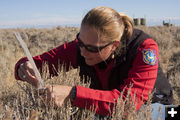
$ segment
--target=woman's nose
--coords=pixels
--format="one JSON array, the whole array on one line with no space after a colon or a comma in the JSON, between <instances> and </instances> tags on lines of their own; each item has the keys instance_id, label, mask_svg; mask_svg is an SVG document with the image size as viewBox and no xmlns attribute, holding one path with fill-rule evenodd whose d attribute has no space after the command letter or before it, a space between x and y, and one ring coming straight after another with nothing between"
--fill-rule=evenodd
<instances>
[{"instance_id":1,"label":"woman's nose","mask_svg":"<svg viewBox=\"0 0 180 120\"><path fill-rule=\"evenodd\" d=\"M86 56L88 55L88 51L83 47L80 48L81 52L81 56L87 57Z\"/></svg>"}]
</instances>

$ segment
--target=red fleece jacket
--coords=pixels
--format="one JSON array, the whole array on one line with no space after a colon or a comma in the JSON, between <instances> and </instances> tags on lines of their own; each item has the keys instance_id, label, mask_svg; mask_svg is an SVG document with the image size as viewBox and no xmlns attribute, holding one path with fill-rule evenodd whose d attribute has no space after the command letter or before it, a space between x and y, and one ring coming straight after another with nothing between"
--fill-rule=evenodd
<instances>
[{"instance_id":1,"label":"red fleece jacket","mask_svg":"<svg viewBox=\"0 0 180 120\"><path fill-rule=\"evenodd\" d=\"M113 104L118 101L117 100L121 93L118 89L122 90L124 89L123 97L124 99L130 87L130 83L134 84L133 85L133 86L130 93L131 97L133 98L135 92L136 98L136 103L137 101L136 107L137 111L140 107L142 102L143 102L147 100L148 98L149 92L151 92L154 86L157 77L158 67L158 59L159 57L158 46L154 40L150 39L146 39L140 46L132 67L129 71L128 76L128 78L124 80L124 84L119 86L118 88L114 88L113 90L105 90L107 91L100 90L96 90L79 86L76 86L76 90L77 90L75 99L73 105L78 107L90 109L93 105L95 109L96 107L96 113L102 115L109 115L111 110L112 110L114 105ZM69 66L71 65L75 68L77 68L76 60L77 50L76 52L77 44L77 40L70 42L62 45L41 55L34 57L33 58L38 68L41 70L43 62L47 62L49 66L50 74L55 76L55 72L53 70L53 66L58 69L58 64L65 64L68 71ZM107 89L108 79L114 63L113 60L105 70L99 69L97 65L94 65L95 71L96 69L96 74L100 82L103 89ZM144 50L151 50L155 51L155 55L157 63L153 65L148 64L148 62L143 56L145 55L143 51ZM27 61L27 58L21 58L17 63L15 67L15 77L17 80L21 80L20 79L17 74L17 70L19 65L24 62ZM112 105L109 107L110 103ZM143 97L143 101L142 101L142 97Z\"/></svg>"}]
</instances>

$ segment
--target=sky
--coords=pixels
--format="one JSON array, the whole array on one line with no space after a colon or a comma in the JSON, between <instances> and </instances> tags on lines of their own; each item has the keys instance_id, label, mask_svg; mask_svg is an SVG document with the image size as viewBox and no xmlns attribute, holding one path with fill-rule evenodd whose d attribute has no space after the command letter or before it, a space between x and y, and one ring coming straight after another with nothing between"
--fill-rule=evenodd
<instances>
[{"instance_id":1,"label":"sky","mask_svg":"<svg viewBox=\"0 0 180 120\"><path fill-rule=\"evenodd\" d=\"M180 26L180 0L0 0L0 28L17 28L21 27L25 28L30 27L52 27L60 25L63 26L80 26L81 21L87 12L93 8L99 6L107 6L112 8L119 12L123 12L124 13L132 18L146 18L147 27L148 26L162 25L162 21L169 22L176 25L176 26Z\"/></svg>"}]
</instances>

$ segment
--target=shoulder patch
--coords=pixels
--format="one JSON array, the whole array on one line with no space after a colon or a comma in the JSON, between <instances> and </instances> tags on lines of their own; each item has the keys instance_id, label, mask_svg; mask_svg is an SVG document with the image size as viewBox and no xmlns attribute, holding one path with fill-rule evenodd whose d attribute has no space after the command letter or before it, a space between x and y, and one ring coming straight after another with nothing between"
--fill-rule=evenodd
<instances>
[{"instance_id":1,"label":"shoulder patch","mask_svg":"<svg viewBox=\"0 0 180 120\"><path fill-rule=\"evenodd\" d=\"M157 58L155 50L149 49L144 49L143 51L142 49L143 56L143 60L146 64L151 65L156 65L157 63Z\"/></svg>"}]
</instances>

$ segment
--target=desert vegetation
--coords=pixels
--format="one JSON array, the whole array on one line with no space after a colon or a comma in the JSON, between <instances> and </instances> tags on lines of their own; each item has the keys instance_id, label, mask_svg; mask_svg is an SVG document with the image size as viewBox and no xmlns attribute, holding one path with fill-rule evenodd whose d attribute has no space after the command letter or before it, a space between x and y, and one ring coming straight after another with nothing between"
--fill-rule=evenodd
<instances>
[{"instance_id":1,"label":"desert vegetation","mask_svg":"<svg viewBox=\"0 0 180 120\"><path fill-rule=\"evenodd\" d=\"M83 120L87 119L89 120L94 119L94 113L87 110L78 110L75 115L71 115L72 111L76 111L77 108L73 108L70 103L60 108L49 108L43 103L36 90L24 82L16 81L14 77L14 66L19 59L25 56L25 55L20 45L13 34L13 31L18 31L21 35L23 39L26 43L33 57L49 50L59 45L74 39L80 28L70 27L63 27L59 26L54 28L44 29L29 28L25 29L20 28L14 29L0 29L0 94L0 119L10 120L13 119L32 120L39 119L52 120L56 119L69 120L81 119ZM143 30L150 35L155 39L159 46L160 64L164 72L172 85L174 97L174 105L180 104L180 27L176 26L168 27L157 26L151 27L140 26L138 28ZM44 80L46 84L56 84L73 85L77 84L79 85L88 87L88 84L82 83L79 82L78 70L71 70L67 72L63 71L59 72L59 75L52 78L48 78L48 72L45 66L44 71L42 75ZM141 108L139 114L137 115L134 108L129 101L128 97L125 101L119 103L124 103L122 104L113 111L115 111L112 116L112 119L124 119L125 109L128 114L128 118L134 120L139 119L139 117L143 115L147 120L150 119L150 111L148 103L146 108ZM120 96L120 101L122 101Z\"/></svg>"}]
</instances>

